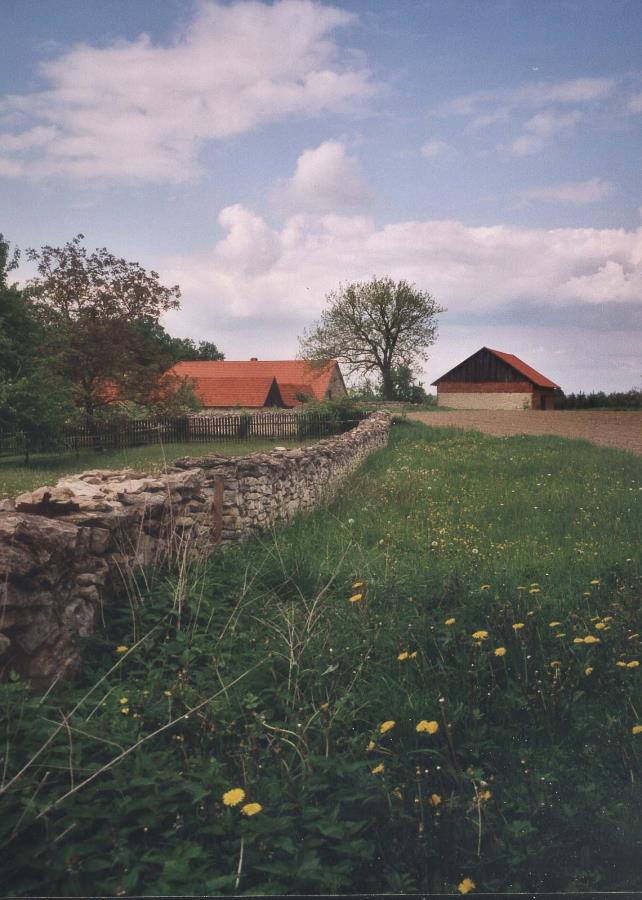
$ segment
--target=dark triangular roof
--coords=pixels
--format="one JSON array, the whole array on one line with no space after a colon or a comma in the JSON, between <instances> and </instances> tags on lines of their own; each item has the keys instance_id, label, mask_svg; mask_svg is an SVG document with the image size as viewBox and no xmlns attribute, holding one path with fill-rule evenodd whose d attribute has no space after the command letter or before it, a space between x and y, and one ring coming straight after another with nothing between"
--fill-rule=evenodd
<instances>
[{"instance_id":1,"label":"dark triangular roof","mask_svg":"<svg viewBox=\"0 0 642 900\"><path fill-rule=\"evenodd\" d=\"M487 347L483 347L433 382L432 385L436 385L458 368L484 350L492 354L497 358L501 360L537 387L554 389L560 387L520 359L515 355L496 350Z\"/></svg>"}]
</instances>

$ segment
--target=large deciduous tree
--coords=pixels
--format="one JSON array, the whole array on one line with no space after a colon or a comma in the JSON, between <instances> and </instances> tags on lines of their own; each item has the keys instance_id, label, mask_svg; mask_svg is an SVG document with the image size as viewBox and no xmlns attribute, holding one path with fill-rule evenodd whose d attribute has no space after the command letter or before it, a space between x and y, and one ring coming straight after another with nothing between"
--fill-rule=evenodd
<instances>
[{"instance_id":1,"label":"large deciduous tree","mask_svg":"<svg viewBox=\"0 0 642 900\"><path fill-rule=\"evenodd\" d=\"M390 278L373 278L368 282L356 282L341 287L327 296L327 305L320 318L300 339L300 357L314 361L320 361L335 358L340 361L347 374L380 374L384 399L394 399L393 370L401 366L414 367L418 362L427 360L427 351L436 339L438 314L444 311L430 294L403 280L396 282Z\"/></svg>"},{"instance_id":2,"label":"large deciduous tree","mask_svg":"<svg viewBox=\"0 0 642 900\"><path fill-rule=\"evenodd\" d=\"M27 284L34 314L46 333L47 351L51 358L53 368L72 384L76 403L83 410L88 423L93 423L98 412L111 404L130 400L145 405L149 388L173 361L156 342L150 339L149 325L157 323L164 312L179 307L180 290L177 286L167 287L162 285L156 272L146 270L136 262L129 262L100 247L90 254L82 244L84 236L80 234L61 248L48 246L27 251L28 258L37 264L38 275Z\"/></svg>"}]
</instances>

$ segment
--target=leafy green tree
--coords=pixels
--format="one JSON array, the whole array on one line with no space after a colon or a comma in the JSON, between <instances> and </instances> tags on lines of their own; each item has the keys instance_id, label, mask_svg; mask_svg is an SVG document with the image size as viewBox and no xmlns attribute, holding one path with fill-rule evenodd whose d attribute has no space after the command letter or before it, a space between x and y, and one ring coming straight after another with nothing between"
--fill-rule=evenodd
<instances>
[{"instance_id":1,"label":"leafy green tree","mask_svg":"<svg viewBox=\"0 0 642 900\"><path fill-rule=\"evenodd\" d=\"M427 398L426 392L422 384L415 380L415 376L409 366L402 365L393 369L391 373L392 378L394 399L400 401L417 404L426 402Z\"/></svg>"},{"instance_id":2,"label":"leafy green tree","mask_svg":"<svg viewBox=\"0 0 642 900\"><path fill-rule=\"evenodd\" d=\"M419 290L404 280L396 282L389 278L378 279L374 277L368 282L357 282L341 287L327 296L328 304L321 317L300 339L300 357L318 362L334 358L339 360L348 374L368 375L375 372L381 377L384 400L394 399L393 370L401 366L411 367L428 358L427 351L436 339L438 314L444 311L428 292Z\"/></svg>"},{"instance_id":3,"label":"leafy green tree","mask_svg":"<svg viewBox=\"0 0 642 900\"><path fill-rule=\"evenodd\" d=\"M144 336L150 347L162 352L166 355L168 367L178 362L188 360L206 360L217 361L222 360L226 357L213 342L203 341L196 343L193 339L172 337L157 320L142 319L136 326L140 334Z\"/></svg>"},{"instance_id":4,"label":"leafy green tree","mask_svg":"<svg viewBox=\"0 0 642 900\"><path fill-rule=\"evenodd\" d=\"M28 258L37 264L38 276L29 281L28 292L35 317L45 331L47 352L57 373L71 384L75 401L82 410L88 424L93 424L99 411L124 401L144 402L150 384L155 383L168 364L167 354L150 340L144 325L157 323L163 313L179 307L180 290L178 286L166 287L160 283L158 273L146 270L137 263L116 257L103 247L90 253L81 245L84 235L80 234L61 248L48 246L27 251Z\"/></svg>"}]
</instances>

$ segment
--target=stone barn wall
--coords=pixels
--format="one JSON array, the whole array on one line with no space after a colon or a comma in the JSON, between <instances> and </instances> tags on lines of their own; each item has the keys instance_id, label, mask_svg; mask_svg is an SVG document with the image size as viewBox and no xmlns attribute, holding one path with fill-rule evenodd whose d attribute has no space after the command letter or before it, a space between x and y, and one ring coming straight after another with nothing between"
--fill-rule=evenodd
<instances>
[{"instance_id":1,"label":"stone barn wall","mask_svg":"<svg viewBox=\"0 0 642 900\"><path fill-rule=\"evenodd\" d=\"M11 668L40 686L77 671L81 662L78 640L93 633L101 605L122 593L137 567L164 563L185 553L206 555L216 544L233 542L288 521L300 510L310 510L333 495L339 484L372 452L388 444L390 413L378 411L351 431L300 449L274 451L233 458L215 455L177 460L165 475L146 475L131 471L93 470L59 480L56 486L40 488L3 503L0 518L0 666L6 675Z\"/></svg>"}]
</instances>

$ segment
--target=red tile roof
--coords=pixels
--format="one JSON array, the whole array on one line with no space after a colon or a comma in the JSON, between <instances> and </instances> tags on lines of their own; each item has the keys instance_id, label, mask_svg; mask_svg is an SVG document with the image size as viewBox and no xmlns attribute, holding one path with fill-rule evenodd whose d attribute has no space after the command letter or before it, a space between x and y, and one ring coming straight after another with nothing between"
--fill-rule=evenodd
<instances>
[{"instance_id":1,"label":"red tile roof","mask_svg":"<svg viewBox=\"0 0 642 900\"><path fill-rule=\"evenodd\" d=\"M247 408L258 408L266 406L271 389L275 388L277 397L273 394L273 399L281 400L279 389L274 377L257 375L250 377L207 377L196 375L190 375L194 382L194 391L204 407L230 407L239 406Z\"/></svg>"},{"instance_id":2,"label":"red tile roof","mask_svg":"<svg viewBox=\"0 0 642 900\"><path fill-rule=\"evenodd\" d=\"M185 361L177 363L171 370L173 374L197 379L230 377L239 378L267 377L276 378L279 385L288 385L305 386L313 395L314 399L321 401L325 398L336 364L336 360L331 360L322 366L313 366L308 362L300 360L256 360L234 361Z\"/></svg>"},{"instance_id":3,"label":"red tile roof","mask_svg":"<svg viewBox=\"0 0 642 900\"><path fill-rule=\"evenodd\" d=\"M547 388L558 388L559 386L528 365L516 356L504 352L486 348L491 353L505 362L521 374L538 387Z\"/></svg>"},{"instance_id":4,"label":"red tile roof","mask_svg":"<svg viewBox=\"0 0 642 900\"><path fill-rule=\"evenodd\" d=\"M283 401L286 407L295 407L300 405L306 401L301 401L297 396L304 395L314 400L312 388L307 384L303 383L297 384L279 383L279 387Z\"/></svg>"}]
</instances>

